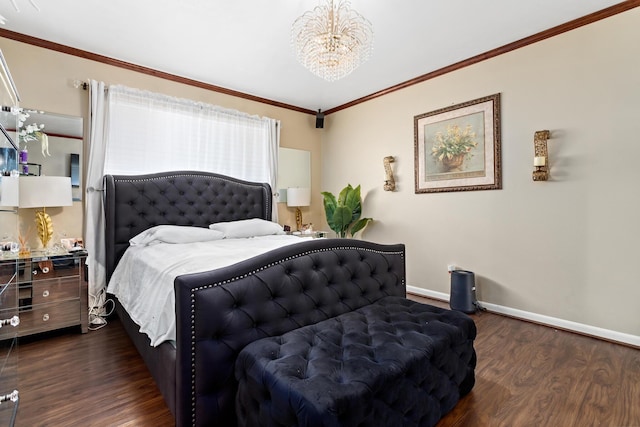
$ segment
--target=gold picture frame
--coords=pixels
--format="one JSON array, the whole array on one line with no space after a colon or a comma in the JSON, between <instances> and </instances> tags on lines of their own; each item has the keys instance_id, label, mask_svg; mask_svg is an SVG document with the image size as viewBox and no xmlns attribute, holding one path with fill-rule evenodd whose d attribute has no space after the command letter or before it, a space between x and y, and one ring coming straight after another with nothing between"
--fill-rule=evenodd
<instances>
[{"instance_id":1,"label":"gold picture frame","mask_svg":"<svg viewBox=\"0 0 640 427\"><path fill-rule=\"evenodd\" d=\"M456 191L492 190L502 188L501 175L500 101L499 93L419 115L414 117L415 193L449 192Z\"/></svg>"}]
</instances>

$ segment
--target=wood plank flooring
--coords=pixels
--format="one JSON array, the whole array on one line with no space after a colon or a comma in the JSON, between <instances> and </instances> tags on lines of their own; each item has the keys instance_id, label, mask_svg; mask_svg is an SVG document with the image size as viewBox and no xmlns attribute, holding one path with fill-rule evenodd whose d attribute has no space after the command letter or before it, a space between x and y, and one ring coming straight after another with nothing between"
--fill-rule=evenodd
<instances>
[{"instance_id":1,"label":"wood plank flooring","mask_svg":"<svg viewBox=\"0 0 640 427\"><path fill-rule=\"evenodd\" d=\"M489 313L472 315L479 330L475 346L478 356L475 388L439 423L437 427L482 426L617 426L640 427L640 350L598 340ZM39 340L22 340L19 347L20 406L16 423L17 427L51 426L172 426L173 419L148 372L116 318L106 328L82 335L74 330ZM410 298L446 308L444 303L417 297Z\"/></svg>"}]
</instances>

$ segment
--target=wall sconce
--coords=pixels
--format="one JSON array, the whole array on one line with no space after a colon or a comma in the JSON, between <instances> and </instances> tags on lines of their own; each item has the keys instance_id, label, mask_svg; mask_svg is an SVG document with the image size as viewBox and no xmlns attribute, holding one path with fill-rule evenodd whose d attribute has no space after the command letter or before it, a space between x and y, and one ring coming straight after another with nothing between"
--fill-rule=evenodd
<instances>
[{"instance_id":1,"label":"wall sconce","mask_svg":"<svg viewBox=\"0 0 640 427\"><path fill-rule=\"evenodd\" d=\"M296 216L296 231L300 231L302 228L302 213L300 209L301 206L309 206L311 199L310 188L287 188L287 206L296 208L295 214Z\"/></svg>"},{"instance_id":2,"label":"wall sconce","mask_svg":"<svg viewBox=\"0 0 640 427\"><path fill-rule=\"evenodd\" d=\"M533 181L544 181L548 180L549 174L549 161L548 156L547 141L550 137L550 132L546 129L541 131L536 131L534 135L534 165L535 169L533 172Z\"/></svg>"},{"instance_id":3,"label":"wall sconce","mask_svg":"<svg viewBox=\"0 0 640 427\"><path fill-rule=\"evenodd\" d=\"M395 160L393 156L387 156L383 158L383 162L385 171L385 182L383 188L386 191L395 191L396 185L392 170L391 165Z\"/></svg>"}]
</instances>

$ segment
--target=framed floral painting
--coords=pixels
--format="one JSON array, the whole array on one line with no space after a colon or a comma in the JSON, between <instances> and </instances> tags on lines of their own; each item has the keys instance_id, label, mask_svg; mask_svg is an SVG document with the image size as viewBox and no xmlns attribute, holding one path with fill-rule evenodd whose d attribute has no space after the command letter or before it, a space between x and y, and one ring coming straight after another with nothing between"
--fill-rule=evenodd
<instances>
[{"instance_id":1,"label":"framed floral painting","mask_svg":"<svg viewBox=\"0 0 640 427\"><path fill-rule=\"evenodd\" d=\"M481 190L501 189L500 108L500 93L488 96L423 114L414 117L415 179L415 193L421 193Z\"/></svg>"}]
</instances>

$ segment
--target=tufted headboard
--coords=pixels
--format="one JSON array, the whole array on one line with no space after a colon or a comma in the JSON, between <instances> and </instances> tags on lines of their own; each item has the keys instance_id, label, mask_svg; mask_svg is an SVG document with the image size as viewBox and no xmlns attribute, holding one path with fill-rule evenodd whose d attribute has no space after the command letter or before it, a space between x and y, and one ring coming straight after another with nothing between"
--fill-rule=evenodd
<instances>
[{"instance_id":1,"label":"tufted headboard","mask_svg":"<svg viewBox=\"0 0 640 427\"><path fill-rule=\"evenodd\" d=\"M271 188L268 184L245 181L218 174L196 171L173 171L142 175L105 175L104 179L106 267L108 281L118 262L129 245L129 240L144 230L157 225L183 225L207 227L212 223L254 218L271 220L272 206Z\"/></svg>"}]
</instances>

